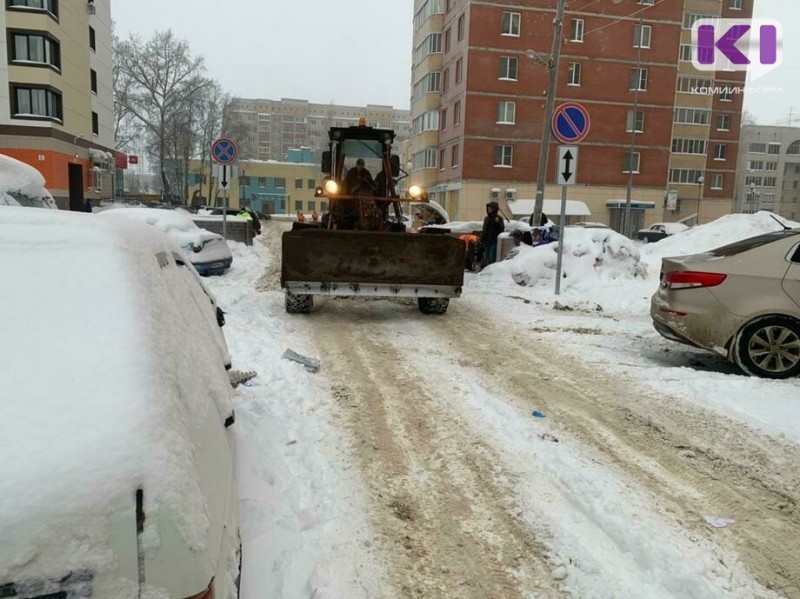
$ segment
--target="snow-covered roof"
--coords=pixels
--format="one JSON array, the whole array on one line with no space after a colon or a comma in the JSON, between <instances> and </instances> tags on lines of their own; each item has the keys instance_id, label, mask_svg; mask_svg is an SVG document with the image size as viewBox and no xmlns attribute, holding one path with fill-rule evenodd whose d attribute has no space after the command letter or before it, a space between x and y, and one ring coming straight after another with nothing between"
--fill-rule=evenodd
<instances>
[{"instance_id":1,"label":"snow-covered roof","mask_svg":"<svg viewBox=\"0 0 800 599\"><path fill-rule=\"evenodd\" d=\"M194 452L190 432L208 416L198 398L210 393L222 418L231 409L231 392L213 327L197 326L203 317L213 322L213 307L200 288L170 283L176 277L195 275L176 265L171 255L178 250L167 236L152 227L122 219L105 219L92 214L8 207L0 210L0 312L6 315L0 337L0 396L5 424L0 445L0 478L6 491L0 494L0 581L68 574L51 568L106 568L110 549L103 541L113 513L122 505L131 506L136 488L144 488L149 505L168 505L189 543L202 543L208 517L190 460Z\"/></svg>"},{"instance_id":2,"label":"snow-covered roof","mask_svg":"<svg viewBox=\"0 0 800 599\"><path fill-rule=\"evenodd\" d=\"M45 183L45 178L37 169L21 161L6 155L0 154L0 193L20 192L30 196L36 196L41 195L41 191L44 187Z\"/></svg>"}]
</instances>

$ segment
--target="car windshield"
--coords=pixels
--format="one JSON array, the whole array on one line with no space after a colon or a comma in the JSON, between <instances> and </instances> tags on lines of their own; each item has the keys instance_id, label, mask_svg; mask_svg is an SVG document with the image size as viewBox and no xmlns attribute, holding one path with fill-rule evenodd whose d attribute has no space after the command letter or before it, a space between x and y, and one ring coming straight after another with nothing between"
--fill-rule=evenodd
<instances>
[{"instance_id":1,"label":"car windshield","mask_svg":"<svg viewBox=\"0 0 800 599\"><path fill-rule=\"evenodd\" d=\"M710 254L717 257L724 257L736 255L791 236L800 234L800 231L792 230L783 230L775 232L769 233L733 243L710 251Z\"/></svg>"},{"instance_id":2,"label":"car windshield","mask_svg":"<svg viewBox=\"0 0 800 599\"><path fill-rule=\"evenodd\" d=\"M14 198L21 206L25 207L46 208L50 208L50 207L43 197L32 197L17 191L9 191L8 194Z\"/></svg>"}]
</instances>

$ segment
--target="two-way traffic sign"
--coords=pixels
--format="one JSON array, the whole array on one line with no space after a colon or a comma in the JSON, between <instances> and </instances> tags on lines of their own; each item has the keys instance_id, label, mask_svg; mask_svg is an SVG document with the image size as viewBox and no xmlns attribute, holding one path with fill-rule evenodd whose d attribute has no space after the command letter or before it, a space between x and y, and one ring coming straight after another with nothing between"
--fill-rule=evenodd
<instances>
[{"instance_id":1,"label":"two-way traffic sign","mask_svg":"<svg viewBox=\"0 0 800 599\"><path fill-rule=\"evenodd\" d=\"M557 181L558 185L566 186L575 185L577 177L578 155L578 146L558 146Z\"/></svg>"}]
</instances>

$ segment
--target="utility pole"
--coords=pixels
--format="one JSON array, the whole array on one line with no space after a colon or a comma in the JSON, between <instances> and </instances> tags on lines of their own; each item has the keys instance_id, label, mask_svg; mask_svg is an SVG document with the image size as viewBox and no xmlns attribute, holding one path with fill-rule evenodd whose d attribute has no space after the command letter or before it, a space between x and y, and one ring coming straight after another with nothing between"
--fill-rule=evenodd
<instances>
[{"instance_id":1,"label":"utility pole","mask_svg":"<svg viewBox=\"0 0 800 599\"><path fill-rule=\"evenodd\" d=\"M551 55L547 63L549 71L549 79L546 97L546 103L541 142L538 173L536 183L536 192L534 210L532 218L532 226L538 226L542 215L547 172L552 120L555 107L555 97L558 80L559 64L562 41L563 21L566 8L566 0L558 0L556 16L554 20L554 34Z\"/></svg>"},{"instance_id":2,"label":"utility pole","mask_svg":"<svg viewBox=\"0 0 800 599\"><path fill-rule=\"evenodd\" d=\"M628 237L632 237L633 233L631 221L632 194L634 169L633 158L635 152L636 138L636 122L638 107L639 92L641 79L641 57L643 41L643 23L644 7L639 12L639 19L638 23L639 31L636 68L635 74L636 78L634 82L634 95L633 112L631 122L631 139L629 156L628 173L626 191L626 202L624 220L624 224L621 233Z\"/></svg>"}]
</instances>

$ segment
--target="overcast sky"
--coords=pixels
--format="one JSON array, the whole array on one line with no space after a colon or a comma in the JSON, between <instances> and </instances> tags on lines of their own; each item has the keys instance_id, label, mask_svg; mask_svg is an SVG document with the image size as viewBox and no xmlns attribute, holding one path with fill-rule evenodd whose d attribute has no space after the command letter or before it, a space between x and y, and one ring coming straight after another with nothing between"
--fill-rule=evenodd
<instances>
[{"instance_id":1,"label":"overcast sky","mask_svg":"<svg viewBox=\"0 0 800 599\"><path fill-rule=\"evenodd\" d=\"M408 110L410 92L413 0L224 0L165 1L161 0L111 0L117 34L126 38L132 31L147 39L157 30L172 29L177 36L188 41L193 52L205 57L208 72L235 96L254 98L301 98L313 102L351 105L382 104ZM797 12L798 0L756 0L756 17L781 19L784 31L784 61L779 68L755 82L758 87L783 87L783 93L748 93L745 104L762 124L786 124L790 108L794 108L795 125L800 125L800 17Z\"/></svg>"}]
</instances>

